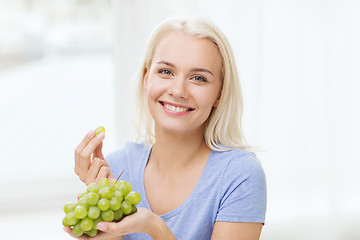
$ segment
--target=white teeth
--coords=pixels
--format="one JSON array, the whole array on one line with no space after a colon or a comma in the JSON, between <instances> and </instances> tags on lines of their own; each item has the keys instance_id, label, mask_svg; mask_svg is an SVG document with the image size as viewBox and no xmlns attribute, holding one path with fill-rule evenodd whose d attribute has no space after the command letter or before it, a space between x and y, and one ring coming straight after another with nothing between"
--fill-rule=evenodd
<instances>
[{"instance_id":1,"label":"white teeth","mask_svg":"<svg viewBox=\"0 0 360 240\"><path fill-rule=\"evenodd\" d=\"M176 107L172 105L164 104L164 107L169 110L175 112L185 112L189 110L187 108L177 107Z\"/></svg>"}]
</instances>

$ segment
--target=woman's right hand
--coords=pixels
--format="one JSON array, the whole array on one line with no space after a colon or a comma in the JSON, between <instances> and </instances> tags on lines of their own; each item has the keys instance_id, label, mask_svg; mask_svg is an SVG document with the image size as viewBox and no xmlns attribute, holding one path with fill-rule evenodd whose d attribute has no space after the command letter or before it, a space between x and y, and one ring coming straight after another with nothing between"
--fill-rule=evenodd
<instances>
[{"instance_id":1,"label":"woman's right hand","mask_svg":"<svg viewBox=\"0 0 360 240\"><path fill-rule=\"evenodd\" d=\"M105 133L102 132L95 136L95 131L91 130L84 138L75 150L75 172L83 182L87 185L94 182L98 183L101 178L108 178L111 182L115 180L110 170L109 166L102 153L102 143L105 137Z\"/></svg>"}]
</instances>

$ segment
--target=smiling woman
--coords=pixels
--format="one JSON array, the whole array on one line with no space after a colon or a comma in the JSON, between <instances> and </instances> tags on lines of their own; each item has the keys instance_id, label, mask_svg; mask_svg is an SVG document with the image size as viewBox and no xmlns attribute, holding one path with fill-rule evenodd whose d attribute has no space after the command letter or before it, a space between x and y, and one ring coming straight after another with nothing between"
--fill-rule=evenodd
<instances>
[{"instance_id":1,"label":"smiling woman","mask_svg":"<svg viewBox=\"0 0 360 240\"><path fill-rule=\"evenodd\" d=\"M103 176L112 179L125 169L122 179L132 184L134 190L140 193L142 200L139 204L138 212L117 223L99 223L97 227L103 232L98 235L99 239L115 236L126 239L255 239L259 239L265 219L266 205L266 182L264 172L256 156L246 148L240 124L242 108L241 91L231 48L219 29L206 20L190 17L167 19L159 25L150 38L140 70L138 82L139 109L142 115L138 120L145 120L145 138L137 143L131 142L104 158L102 152L102 138L86 136L77 148L76 171L82 181L88 184ZM105 173L90 160L95 157L106 161L106 167L112 171ZM70 229L66 228L67 232L71 233Z\"/></svg>"}]
</instances>

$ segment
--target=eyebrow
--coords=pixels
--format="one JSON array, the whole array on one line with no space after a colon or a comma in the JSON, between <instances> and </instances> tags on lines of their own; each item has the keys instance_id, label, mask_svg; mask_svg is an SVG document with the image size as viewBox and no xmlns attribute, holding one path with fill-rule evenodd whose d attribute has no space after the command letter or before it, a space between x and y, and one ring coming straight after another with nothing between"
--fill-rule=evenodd
<instances>
[{"instance_id":1,"label":"eyebrow","mask_svg":"<svg viewBox=\"0 0 360 240\"><path fill-rule=\"evenodd\" d=\"M210 70L203 68L193 68L191 69L190 70L190 71L195 72L206 72L214 76L214 75ZM169 62L165 61L158 61L157 64L162 64L172 67L174 67L175 69L175 65Z\"/></svg>"}]
</instances>

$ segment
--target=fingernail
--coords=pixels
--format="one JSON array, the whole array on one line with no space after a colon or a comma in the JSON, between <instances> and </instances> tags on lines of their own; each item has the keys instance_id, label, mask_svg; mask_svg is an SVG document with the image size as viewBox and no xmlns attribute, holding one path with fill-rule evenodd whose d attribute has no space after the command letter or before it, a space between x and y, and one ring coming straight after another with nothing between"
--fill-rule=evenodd
<instances>
[{"instance_id":1,"label":"fingernail","mask_svg":"<svg viewBox=\"0 0 360 240\"><path fill-rule=\"evenodd\" d=\"M101 231L105 231L107 228L106 224L102 223L98 223L97 225L97 229Z\"/></svg>"},{"instance_id":2,"label":"fingernail","mask_svg":"<svg viewBox=\"0 0 360 240\"><path fill-rule=\"evenodd\" d=\"M93 129L89 131L87 135L89 135L87 136L91 138L94 137L95 133L95 132Z\"/></svg>"},{"instance_id":3,"label":"fingernail","mask_svg":"<svg viewBox=\"0 0 360 240\"><path fill-rule=\"evenodd\" d=\"M99 139L103 139L105 136L104 132L101 132L97 135L95 136Z\"/></svg>"}]
</instances>

